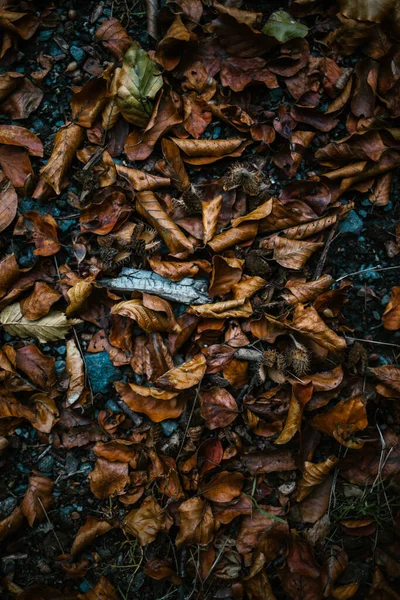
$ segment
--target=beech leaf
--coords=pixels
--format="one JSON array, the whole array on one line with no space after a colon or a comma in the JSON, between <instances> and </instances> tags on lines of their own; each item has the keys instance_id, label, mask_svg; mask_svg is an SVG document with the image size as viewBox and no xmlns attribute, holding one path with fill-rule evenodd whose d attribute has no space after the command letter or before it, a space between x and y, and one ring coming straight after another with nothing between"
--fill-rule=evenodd
<instances>
[{"instance_id":1,"label":"beech leaf","mask_svg":"<svg viewBox=\"0 0 400 600\"><path fill-rule=\"evenodd\" d=\"M29 321L22 315L19 301L5 308L0 314L0 322L4 327L5 331L10 334L22 338L35 337L42 343L64 339L70 328L82 321L75 319L68 319L65 314L58 311L51 312L47 315L35 321Z\"/></svg>"},{"instance_id":2,"label":"beech leaf","mask_svg":"<svg viewBox=\"0 0 400 600\"><path fill-rule=\"evenodd\" d=\"M278 41L283 43L295 38L304 38L308 33L308 27L297 21L287 12L281 10L273 13L263 27L262 32L267 35L273 37Z\"/></svg>"}]
</instances>

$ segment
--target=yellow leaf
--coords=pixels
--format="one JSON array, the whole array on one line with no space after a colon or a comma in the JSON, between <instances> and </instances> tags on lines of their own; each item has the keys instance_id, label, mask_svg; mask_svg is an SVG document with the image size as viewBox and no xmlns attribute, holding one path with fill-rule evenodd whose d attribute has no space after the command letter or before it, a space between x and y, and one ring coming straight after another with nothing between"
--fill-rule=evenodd
<instances>
[{"instance_id":1,"label":"yellow leaf","mask_svg":"<svg viewBox=\"0 0 400 600\"><path fill-rule=\"evenodd\" d=\"M64 339L69 330L72 326L81 322L79 319L68 319L65 314L58 311L55 311L35 321L29 321L21 314L19 301L5 308L0 314L0 322L4 327L5 331L11 335L14 335L22 338L35 337L41 342L54 341Z\"/></svg>"}]
</instances>

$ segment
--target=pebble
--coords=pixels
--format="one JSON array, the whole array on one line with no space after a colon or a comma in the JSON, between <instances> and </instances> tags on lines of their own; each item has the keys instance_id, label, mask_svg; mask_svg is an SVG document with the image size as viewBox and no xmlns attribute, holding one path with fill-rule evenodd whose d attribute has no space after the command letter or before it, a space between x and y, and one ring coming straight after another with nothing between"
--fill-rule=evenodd
<instances>
[{"instance_id":1,"label":"pebble","mask_svg":"<svg viewBox=\"0 0 400 600\"><path fill-rule=\"evenodd\" d=\"M39 36L39 41L44 42L44 41L48 41L51 37L53 32L50 28L49 30L44 30L40 31Z\"/></svg>"},{"instance_id":2,"label":"pebble","mask_svg":"<svg viewBox=\"0 0 400 600\"><path fill-rule=\"evenodd\" d=\"M39 471L43 473L47 473L51 474L54 468L55 464L54 458L52 456L48 455L47 455L38 463L38 467Z\"/></svg>"},{"instance_id":3,"label":"pebble","mask_svg":"<svg viewBox=\"0 0 400 600\"><path fill-rule=\"evenodd\" d=\"M121 372L113 364L110 359L108 353L104 351L99 353L86 353L84 354L87 371L92 387L94 393L104 392L113 382L121 379Z\"/></svg>"},{"instance_id":4,"label":"pebble","mask_svg":"<svg viewBox=\"0 0 400 600\"><path fill-rule=\"evenodd\" d=\"M69 73L74 71L77 70L78 67L78 63L76 61L72 61L67 65L66 72L70 72Z\"/></svg>"},{"instance_id":5,"label":"pebble","mask_svg":"<svg viewBox=\"0 0 400 600\"><path fill-rule=\"evenodd\" d=\"M76 10L70 9L68 12L68 17L71 21L72 20L76 19L77 14Z\"/></svg>"},{"instance_id":6,"label":"pebble","mask_svg":"<svg viewBox=\"0 0 400 600\"><path fill-rule=\"evenodd\" d=\"M161 427L163 432L165 436L169 437L175 432L178 427L178 423L174 420L168 420L161 422Z\"/></svg>"},{"instance_id":7,"label":"pebble","mask_svg":"<svg viewBox=\"0 0 400 600\"><path fill-rule=\"evenodd\" d=\"M363 221L353 209L345 219L341 222L339 226L339 230L343 233L347 233L356 234L360 233L363 227Z\"/></svg>"},{"instance_id":8,"label":"pebble","mask_svg":"<svg viewBox=\"0 0 400 600\"><path fill-rule=\"evenodd\" d=\"M73 44L70 48L70 53L74 60L79 64L83 62L86 56L85 52L78 46L74 45Z\"/></svg>"},{"instance_id":9,"label":"pebble","mask_svg":"<svg viewBox=\"0 0 400 600\"><path fill-rule=\"evenodd\" d=\"M17 504L17 499L11 496L10 496L1 501L0 499L0 518L5 518L10 515L15 508Z\"/></svg>"}]
</instances>

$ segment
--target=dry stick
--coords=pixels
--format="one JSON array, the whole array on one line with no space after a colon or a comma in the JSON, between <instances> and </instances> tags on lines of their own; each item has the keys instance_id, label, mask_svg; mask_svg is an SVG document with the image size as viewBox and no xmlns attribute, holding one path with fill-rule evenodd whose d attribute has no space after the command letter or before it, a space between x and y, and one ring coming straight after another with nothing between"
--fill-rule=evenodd
<instances>
[{"instance_id":1,"label":"dry stick","mask_svg":"<svg viewBox=\"0 0 400 600\"><path fill-rule=\"evenodd\" d=\"M61 543L55 530L54 526L51 522L49 518L48 514L42 502L40 497L38 495L38 502L39 502L48 522L51 527L54 534L55 538L62 553L63 554L65 553Z\"/></svg>"},{"instance_id":2,"label":"dry stick","mask_svg":"<svg viewBox=\"0 0 400 600\"><path fill-rule=\"evenodd\" d=\"M156 15L158 11L158 0L146 0L147 20L147 29L148 33L153 39L157 40L158 38Z\"/></svg>"},{"instance_id":3,"label":"dry stick","mask_svg":"<svg viewBox=\"0 0 400 600\"><path fill-rule=\"evenodd\" d=\"M336 221L331 230L328 239L321 256L318 262L314 275L314 280L316 280L321 276L326 260L329 250L331 244L334 238L338 225L338 221Z\"/></svg>"},{"instance_id":4,"label":"dry stick","mask_svg":"<svg viewBox=\"0 0 400 600\"><path fill-rule=\"evenodd\" d=\"M345 335L345 339L349 341L356 341L374 344L380 345L389 346L397 348L400 348L400 345L384 342L362 338L358 338L350 337Z\"/></svg>"},{"instance_id":5,"label":"dry stick","mask_svg":"<svg viewBox=\"0 0 400 600\"><path fill-rule=\"evenodd\" d=\"M365 272L374 271L378 272L383 271L398 269L400 269L400 265L396 265L398 266L386 267L377 267L379 266L367 268L365 269L347 274L337 279L334 283L337 283L349 277L364 273Z\"/></svg>"}]
</instances>

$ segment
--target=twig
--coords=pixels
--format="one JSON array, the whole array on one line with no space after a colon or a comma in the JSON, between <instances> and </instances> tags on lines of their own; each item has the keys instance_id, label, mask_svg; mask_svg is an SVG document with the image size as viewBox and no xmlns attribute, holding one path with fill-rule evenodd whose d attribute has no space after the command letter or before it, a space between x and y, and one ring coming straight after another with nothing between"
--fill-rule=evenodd
<instances>
[{"instance_id":1,"label":"twig","mask_svg":"<svg viewBox=\"0 0 400 600\"><path fill-rule=\"evenodd\" d=\"M314 275L314 280L316 280L321 276L327 257L331 244L334 238L338 225L338 221L336 221L330 231L328 238L321 256L318 262Z\"/></svg>"},{"instance_id":2,"label":"twig","mask_svg":"<svg viewBox=\"0 0 400 600\"><path fill-rule=\"evenodd\" d=\"M54 526L50 520L47 512L42 502L40 497L38 495L38 500L45 515L46 519L51 527L54 534L55 538L62 553L63 555L65 552L60 541L56 532Z\"/></svg>"},{"instance_id":3,"label":"twig","mask_svg":"<svg viewBox=\"0 0 400 600\"><path fill-rule=\"evenodd\" d=\"M386 267L382 268L377 266L364 269L351 273L345 275L337 279L334 283L337 283L349 277L364 273L365 272L374 271L378 272L380 271L384 271L396 269L400 269L400 265L396 265L398 266Z\"/></svg>"},{"instance_id":4,"label":"twig","mask_svg":"<svg viewBox=\"0 0 400 600\"><path fill-rule=\"evenodd\" d=\"M156 40L158 39L157 24L156 18L156 14L158 11L158 0L146 0L147 22L147 29L149 36Z\"/></svg>"},{"instance_id":5,"label":"twig","mask_svg":"<svg viewBox=\"0 0 400 600\"><path fill-rule=\"evenodd\" d=\"M116 403L127 416L132 419L132 420L136 426L140 426L142 424L143 420L142 418L133 411L129 407L122 399L116 397L115 401Z\"/></svg>"},{"instance_id":6,"label":"twig","mask_svg":"<svg viewBox=\"0 0 400 600\"><path fill-rule=\"evenodd\" d=\"M382 342L374 340L370 340L362 338L358 338L350 337L345 335L345 339L349 341L355 341L368 343L380 345L389 346L397 348L400 348L400 345L394 344L392 343Z\"/></svg>"},{"instance_id":7,"label":"twig","mask_svg":"<svg viewBox=\"0 0 400 600\"><path fill-rule=\"evenodd\" d=\"M194 411L200 389L201 381L200 381L197 387L195 397L192 406L188 421L186 427L181 445L177 456L178 457L175 458L176 464L182 452L187 435L188 430L190 426L191 421Z\"/></svg>"}]
</instances>

